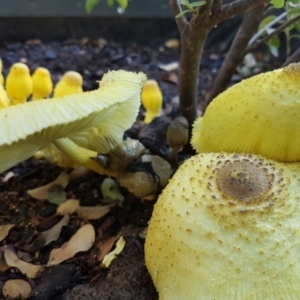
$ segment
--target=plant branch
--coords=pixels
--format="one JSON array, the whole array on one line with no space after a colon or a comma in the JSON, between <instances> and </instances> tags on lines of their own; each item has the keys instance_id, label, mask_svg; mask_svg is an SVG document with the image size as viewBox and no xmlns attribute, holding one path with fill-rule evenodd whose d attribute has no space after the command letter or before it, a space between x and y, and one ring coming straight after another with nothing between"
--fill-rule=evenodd
<instances>
[{"instance_id":1,"label":"plant branch","mask_svg":"<svg viewBox=\"0 0 300 300\"><path fill-rule=\"evenodd\" d=\"M218 12L222 11L223 0L222 2L222 0L218 0L216 1L215 2L215 11L220 11Z\"/></svg>"},{"instance_id":2,"label":"plant branch","mask_svg":"<svg viewBox=\"0 0 300 300\"><path fill-rule=\"evenodd\" d=\"M223 1L221 0L216 0L213 2L212 11L213 9L213 13L219 12L219 14L222 10Z\"/></svg>"},{"instance_id":3,"label":"plant branch","mask_svg":"<svg viewBox=\"0 0 300 300\"><path fill-rule=\"evenodd\" d=\"M177 15L182 12L181 6L178 0L169 0L169 4L170 6L179 30L181 32L189 23L187 20L186 16L184 14L182 17L178 18L176 18Z\"/></svg>"},{"instance_id":4,"label":"plant branch","mask_svg":"<svg viewBox=\"0 0 300 300\"><path fill-rule=\"evenodd\" d=\"M290 56L289 56L281 66L282 67L284 67L290 64L295 62L299 62L300 60L300 47Z\"/></svg>"},{"instance_id":5,"label":"plant branch","mask_svg":"<svg viewBox=\"0 0 300 300\"><path fill-rule=\"evenodd\" d=\"M228 4L223 6L222 12L217 16L218 23L230 18L238 14L260 5L268 5L270 2L270 0L240 0Z\"/></svg>"},{"instance_id":6,"label":"plant branch","mask_svg":"<svg viewBox=\"0 0 300 300\"><path fill-rule=\"evenodd\" d=\"M260 37L266 32L269 30L267 29L271 29L273 25L277 24L279 22L287 16L287 12L284 12L278 16L272 21L269 23L255 34L251 39L249 42L249 46L253 45L256 40Z\"/></svg>"},{"instance_id":7,"label":"plant branch","mask_svg":"<svg viewBox=\"0 0 300 300\"><path fill-rule=\"evenodd\" d=\"M206 4L202 6L198 7L198 13L203 12L201 13L207 14L211 14L211 11L214 0L206 0Z\"/></svg>"},{"instance_id":8,"label":"plant branch","mask_svg":"<svg viewBox=\"0 0 300 300\"><path fill-rule=\"evenodd\" d=\"M225 59L214 81L211 89L206 96L206 103L207 105L220 93L224 91L227 87L230 81L232 76L235 72L237 67L243 60L245 54L245 50L247 46L249 41L253 35L256 31L262 19L264 11L264 5L260 5L246 12L242 22L236 35L227 54Z\"/></svg>"},{"instance_id":9,"label":"plant branch","mask_svg":"<svg viewBox=\"0 0 300 300\"><path fill-rule=\"evenodd\" d=\"M248 46L246 50L246 53L250 52L262 45L271 38L277 35L282 32L282 31L293 23L300 19L300 14L298 14L277 28L271 33L267 35L258 42L254 44Z\"/></svg>"}]
</instances>

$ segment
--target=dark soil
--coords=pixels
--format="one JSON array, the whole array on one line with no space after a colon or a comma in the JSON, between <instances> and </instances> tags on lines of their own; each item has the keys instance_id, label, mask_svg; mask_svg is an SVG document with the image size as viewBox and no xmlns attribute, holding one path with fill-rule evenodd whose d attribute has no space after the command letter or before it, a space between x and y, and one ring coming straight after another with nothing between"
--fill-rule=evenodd
<instances>
[{"instance_id":1,"label":"dark soil","mask_svg":"<svg viewBox=\"0 0 300 300\"><path fill-rule=\"evenodd\" d=\"M59 299L144 300L154 300L158 298L157 294L144 264L143 251L144 238L143 233L151 216L154 201L142 202L123 189L125 197L124 206L115 208L103 218L91 222L97 234L97 241L105 241L112 236L123 235L126 241L125 248L108 269L103 268L95 259L96 249L92 248L89 252L79 253L73 258L57 266L49 268L37 279L28 279L17 270L0 271L0 286L9 278L23 278L29 282L33 289L31 300ZM112 43L84 39L59 42L43 43L37 39L21 43L9 43L0 45L0 56L3 61L5 76L12 64L18 61L25 62L32 71L39 66L49 68L55 83L66 70L76 70L84 76L84 91L97 88L97 81L109 70L117 70L121 69L145 72L148 77L158 81L164 95L164 112L172 120L178 113L178 98L177 94L178 70L168 72L160 69L159 65L179 61L179 49L169 49L163 46L153 49L136 45L125 48ZM42 248L39 233L52 227L60 219L55 215L56 205L34 199L27 195L27 190L41 186L55 179L62 170L58 167L47 162L30 159L11 169L16 175L6 182L0 181L0 224L16 224L2 244L11 246L15 249L30 253L32 263L46 265L51 250L60 246L69 239L84 222L78 216L72 215L68 226L64 227L58 240ZM90 206L103 203L100 187L103 177L93 172L69 184L66 189L67 198L80 199L81 205ZM222 61L219 55L205 53L202 62L199 83L199 115L203 97ZM129 131L128 135L134 135L134 131ZM142 119L141 113L138 119Z\"/></svg>"}]
</instances>

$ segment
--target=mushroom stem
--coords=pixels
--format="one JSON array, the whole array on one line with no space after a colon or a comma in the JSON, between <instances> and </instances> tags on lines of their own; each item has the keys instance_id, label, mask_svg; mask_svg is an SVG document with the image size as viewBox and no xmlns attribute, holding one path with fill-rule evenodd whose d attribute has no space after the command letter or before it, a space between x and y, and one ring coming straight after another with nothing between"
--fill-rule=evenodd
<instances>
[{"instance_id":1,"label":"mushroom stem","mask_svg":"<svg viewBox=\"0 0 300 300\"><path fill-rule=\"evenodd\" d=\"M62 138L52 142L57 148L70 158L89 169L98 173L102 175L107 175L112 177L116 177L120 174L117 172L112 172L106 169L96 161L91 159L92 157L96 157L97 156L97 152L89 150L85 148L79 146L68 138Z\"/></svg>"},{"instance_id":2,"label":"mushroom stem","mask_svg":"<svg viewBox=\"0 0 300 300\"><path fill-rule=\"evenodd\" d=\"M177 171L178 165L178 151L179 151L181 147L177 146L173 145L175 146L170 147L172 148L172 151L170 159L171 164L175 171L176 169Z\"/></svg>"}]
</instances>

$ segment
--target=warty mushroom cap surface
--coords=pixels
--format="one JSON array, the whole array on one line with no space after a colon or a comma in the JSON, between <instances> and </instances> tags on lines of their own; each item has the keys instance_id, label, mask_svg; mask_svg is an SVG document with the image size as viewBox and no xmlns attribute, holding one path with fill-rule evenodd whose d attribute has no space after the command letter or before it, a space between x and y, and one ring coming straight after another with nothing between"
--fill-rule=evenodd
<instances>
[{"instance_id":1,"label":"warty mushroom cap surface","mask_svg":"<svg viewBox=\"0 0 300 300\"><path fill-rule=\"evenodd\" d=\"M272 300L287 299L299 299L300 287L300 163L290 164L279 163L256 155L246 154L207 153L197 155L189 159L180 167L164 190L156 203L146 236L145 251L146 264L159 294L161 300L203 299L208 300L226 300L241 299L245 300L266 299Z\"/></svg>"},{"instance_id":2,"label":"warty mushroom cap surface","mask_svg":"<svg viewBox=\"0 0 300 300\"><path fill-rule=\"evenodd\" d=\"M196 120L193 126L192 138L191 142L194 148L198 153L211 152L222 152L220 151L243 153L255 153L274 160L284 162L293 162L300 161L300 91L299 87L300 69L300 63L294 63L284 68L273 71L260 74L245 80L229 88L224 92L216 97L209 105L203 117Z\"/></svg>"}]
</instances>

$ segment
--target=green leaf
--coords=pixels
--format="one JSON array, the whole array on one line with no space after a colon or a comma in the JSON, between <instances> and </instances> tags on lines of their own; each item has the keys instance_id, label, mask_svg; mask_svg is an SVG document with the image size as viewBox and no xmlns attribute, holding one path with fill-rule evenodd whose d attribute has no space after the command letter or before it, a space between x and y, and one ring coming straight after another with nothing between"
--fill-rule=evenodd
<instances>
[{"instance_id":1,"label":"green leaf","mask_svg":"<svg viewBox=\"0 0 300 300\"><path fill-rule=\"evenodd\" d=\"M271 15L267 17L262 20L259 26L259 30L263 29L265 27L275 19L276 17L275 15Z\"/></svg>"},{"instance_id":2,"label":"green leaf","mask_svg":"<svg viewBox=\"0 0 300 300\"><path fill-rule=\"evenodd\" d=\"M293 27L299 32L300 32L300 20L296 21L298 22L293 23Z\"/></svg>"},{"instance_id":3,"label":"green leaf","mask_svg":"<svg viewBox=\"0 0 300 300\"><path fill-rule=\"evenodd\" d=\"M284 5L284 0L272 0L271 3L272 5L273 3L274 7L278 9L278 8L282 8Z\"/></svg>"},{"instance_id":4,"label":"green leaf","mask_svg":"<svg viewBox=\"0 0 300 300\"><path fill-rule=\"evenodd\" d=\"M292 38L295 38L300 39L300 34L294 34L290 36L290 40Z\"/></svg>"},{"instance_id":5,"label":"green leaf","mask_svg":"<svg viewBox=\"0 0 300 300\"><path fill-rule=\"evenodd\" d=\"M280 40L278 36L275 36L273 37L266 42L268 43L266 43L269 48L269 49L273 56L278 57L279 54Z\"/></svg>"},{"instance_id":6,"label":"green leaf","mask_svg":"<svg viewBox=\"0 0 300 300\"><path fill-rule=\"evenodd\" d=\"M112 7L114 4L114 0L107 0L107 3L108 7Z\"/></svg>"},{"instance_id":7,"label":"green leaf","mask_svg":"<svg viewBox=\"0 0 300 300\"><path fill-rule=\"evenodd\" d=\"M296 8L292 8L287 11L288 16L291 17L298 15L300 12L300 8L298 7L294 7Z\"/></svg>"},{"instance_id":8,"label":"green leaf","mask_svg":"<svg viewBox=\"0 0 300 300\"><path fill-rule=\"evenodd\" d=\"M123 10L125 10L126 9L128 5L128 1L126 0L116 0L119 5L122 9Z\"/></svg>"},{"instance_id":9,"label":"green leaf","mask_svg":"<svg viewBox=\"0 0 300 300\"><path fill-rule=\"evenodd\" d=\"M286 2L289 4L299 4L299 0L290 0Z\"/></svg>"},{"instance_id":10,"label":"green leaf","mask_svg":"<svg viewBox=\"0 0 300 300\"><path fill-rule=\"evenodd\" d=\"M58 205L65 201L66 199L66 193L61 185L57 184L49 188L48 193L48 201L51 203Z\"/></svg>"},{"instance_id":11,"label":"green leaf","mask_svg":"<svg viewBox=\"0 0 300 300\"><path fill-rule=\"evenodd\" d=\"M87 13L91 13L94 8L100 1L101 0L86 0L85 3L85 9Z\"/></svg>"},{"instance_id":12,"label":"green leaf","mask_svg":"<svg viewBox=\"0 0 300 300\"><path fill-rule=\"evenodd\" d=\"M194 8L194 7L198 7L202 6L206 4L206 1L195 1L197 2L193 2L189 4L190 6Z\"/></svg>"},{"instance_id":13,"label":"green leaf","mask_svg":"<svg viewBox=\"0 0 300 300\"><path fill-rule=\"evenodd\" d=\"M180 18L185 14L191 11L189 10L185 10L183 11L177 15L176 16L175 18Z\"/></svg>"}]
</instances>

